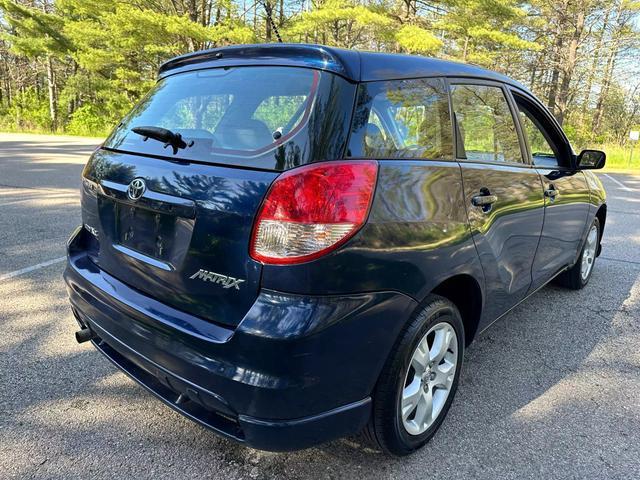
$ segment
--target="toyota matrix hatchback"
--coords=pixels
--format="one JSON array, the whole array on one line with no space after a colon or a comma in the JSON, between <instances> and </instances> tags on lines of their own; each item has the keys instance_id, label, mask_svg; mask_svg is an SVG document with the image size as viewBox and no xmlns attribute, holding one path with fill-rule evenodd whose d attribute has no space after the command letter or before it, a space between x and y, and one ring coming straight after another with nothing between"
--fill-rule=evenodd
<instances>
[{"instance_id":1,"label":"toyota matrix hatchback","mask_svg":"<svg viewBox=\"0 0 640 480\"><path fill-rule=\"evenodd\" d=\"M493 322L553 279L574 290L586 286L592 274L606 220L605 191L591 170L604 166L605 154L591 149L575 155L564 133L543 105L523 86L507 77L471 66L419 57L357 52L312 45L269 45L215 49L177 57L161 66L157 84L90 158L82 176L82 224L69 240L65 277L73 311L81 328L76 334L78 341L89 341L119 368L175 410L226 437L266 451L298 449L362 431L379 449L400 456L420 448L432 437L444 419L457 389L465 347Z\"/></svg>"}]
</instances>

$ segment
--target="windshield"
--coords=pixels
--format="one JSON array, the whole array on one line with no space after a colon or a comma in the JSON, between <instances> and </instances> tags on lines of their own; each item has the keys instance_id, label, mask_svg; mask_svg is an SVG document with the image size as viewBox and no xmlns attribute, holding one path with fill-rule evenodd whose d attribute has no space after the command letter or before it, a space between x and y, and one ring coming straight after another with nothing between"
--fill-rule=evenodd
<instances>
[{"instance_id":1,"label":"windshield","mask_svg":"<svg viewBox=\"0 0 640 480\"><path fill-rule=\"evenodd\" d=\"M283 170L314 161L340 158L344 148L355 87L336 75L311 69L290 67L229 67L188 72L168 77L160 81L121 123L103 146L110 149L173 158ZM161 141L135 133L132 129L141 127L158 127L182 136L187 147L175 150Z\"/></svg>"}]
</instances>

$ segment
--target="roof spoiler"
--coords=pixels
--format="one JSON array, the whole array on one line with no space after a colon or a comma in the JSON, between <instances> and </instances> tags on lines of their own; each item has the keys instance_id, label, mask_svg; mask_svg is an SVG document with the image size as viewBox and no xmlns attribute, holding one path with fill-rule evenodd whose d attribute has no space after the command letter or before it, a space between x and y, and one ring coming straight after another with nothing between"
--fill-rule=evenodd
<instances>
[{"instance_id":1,"label":"roof spoiler","mask_svg":"<svg viewBox=\"0 0 640 480\"><path fill-rule=\"evenodd\" d=\"M159 78L190 70L209 68L237 66L297 66L328 71L339 75L353 81L358 81L360 77L359 51L336 49L320 45L296 44L257 44L226 47L195 52L176 57L162 64L159 69Z\"/></svg>"}]
</instances>

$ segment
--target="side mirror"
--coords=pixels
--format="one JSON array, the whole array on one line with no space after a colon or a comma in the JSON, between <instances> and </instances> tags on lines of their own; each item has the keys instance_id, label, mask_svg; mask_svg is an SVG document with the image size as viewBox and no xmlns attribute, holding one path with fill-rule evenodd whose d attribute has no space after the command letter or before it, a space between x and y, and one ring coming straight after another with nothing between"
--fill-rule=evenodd
<instances>
[{"instance_id":1,"label":"side mirror","mask_svg":"<svg viewBox=\"0 0 640 480\"><path fill-rule=\"evenodd\" d=\"M587 149L582 151L577 158L577 167L580 169L600 169L604 167L606 160L606 156L605 152L597 150L591 150Z\"/></svg>"}]
</instances>

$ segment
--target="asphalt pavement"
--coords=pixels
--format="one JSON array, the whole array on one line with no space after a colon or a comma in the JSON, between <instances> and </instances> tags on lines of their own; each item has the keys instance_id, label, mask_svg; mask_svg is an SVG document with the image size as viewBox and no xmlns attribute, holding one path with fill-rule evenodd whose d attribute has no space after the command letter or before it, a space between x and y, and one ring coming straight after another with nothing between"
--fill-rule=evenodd
<instances>
[{"instance_id":1,"label":"asphalt pavement","mask_svg":"<svg viewBox=\"0 0 640 480\"><path fill-rule=\"evenodd\" d=\"M88 344L77 345L72 334L76 330L61 277L66 237L80 221L78 193L82 166L99 141L90 139L0 134L0 479L27 478L84 479L88 478L345 479L422 479L427 478L556 479L632 479L640 477L640 175L599 174L608 191L608 214L603 251L588 287L577 293L549 285L497 322L467 350L459 391L443 427L423 450L407 458L393 459L371 450L357 437L344 439L303 451L283 454L260 452L217 437L164 406L114 367Z\"/></svg>"}]
</instances>

